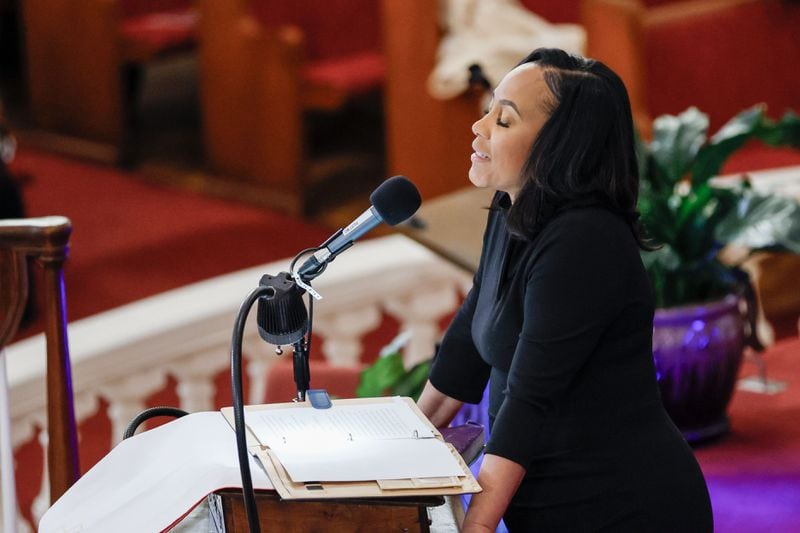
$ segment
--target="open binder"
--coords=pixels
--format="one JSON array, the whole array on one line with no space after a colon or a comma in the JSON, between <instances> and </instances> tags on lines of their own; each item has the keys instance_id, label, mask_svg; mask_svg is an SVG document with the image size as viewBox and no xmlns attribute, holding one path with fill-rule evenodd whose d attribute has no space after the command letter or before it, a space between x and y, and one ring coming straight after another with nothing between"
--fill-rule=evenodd
<instances>
[{"instance_id":1,"label":"open binder","mask_svg":"<svg viewBox=\"0 0 800 533\"><path fill-rule=\"evenodd\" d=\"M331 409L316 409L308 403L287 403L246 406L245 411L247 445L250 453L259 459L279 495L284 499L310 499L355 498L442 495L452 495L481 492L481 488L459 454L451 444L445 442L441 434L421 412L411 398L386 397L333 400ZM438 448L445 447L457 465L455 475L424 477L409 475L404 477L395 475L386 479L368 479L353 481L322 479L309 480L295 472L294 478L280 459L281 451L270 445L263 430L254 430L252 421L259 417L269 420L271 411L285 415L287 409L297 409L314 410L299 415L335 416L337 407L356 406L376 406L387 405L399 401L410 410L424 435L416 431L406 437L410 439L436 439L438 443L425 442ZM370 441L370 449L375 454L386 454L380 459L389 462L393 460L391 448L404 445L393 438L392 441ZM221 410L229 424L234 427L233 408L227 407ZM348 434L348 439L360 438Z\"/></svg>"}]
</instances>

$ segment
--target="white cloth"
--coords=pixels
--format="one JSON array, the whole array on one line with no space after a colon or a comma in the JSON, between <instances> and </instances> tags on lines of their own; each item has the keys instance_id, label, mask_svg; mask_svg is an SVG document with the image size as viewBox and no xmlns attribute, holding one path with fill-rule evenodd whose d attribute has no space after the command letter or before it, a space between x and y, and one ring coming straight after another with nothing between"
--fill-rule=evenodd
<instances>
[{"instance_id":1,"label":"white cloth","mask_svg":"<svg viewBox=\"0 0 800 533\"><path fill-rule=\"evenodd\" d=\"M516 0L443 0L441 19L445 35L440 42L437 57L437 62L428 80L428 92L437 99L451 99L463 93L468 87L469 67L474 64L480 65L484 74L493 86L527 54L538 47L552 47L579 54L584 53L586 38L585 28L576 24L552 24L528 10Z\"/></svg>"},{"instance_id":2,"label":"white cloth","mask_svg":"<svg viewBox=\"0 0 800 533\"><path fill-rule=\"evenodd\" d=\"M235 433L220 412L201 412L191 414L124 440L83 476L44 514L39 525L39 533L134 533L164 531L175 524L211 493L218 489L241 487ZM271 489L272 484L256 460L251 457L250 466L254 488ZM196 515L202 528L204 515L201 511Z\"/></svg>"}]
</instances>

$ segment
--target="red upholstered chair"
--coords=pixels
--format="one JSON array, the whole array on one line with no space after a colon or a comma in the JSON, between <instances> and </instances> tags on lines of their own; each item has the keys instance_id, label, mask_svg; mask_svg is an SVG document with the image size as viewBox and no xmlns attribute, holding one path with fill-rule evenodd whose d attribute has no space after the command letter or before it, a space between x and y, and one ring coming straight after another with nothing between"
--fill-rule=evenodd
<instances>
[{"instance_id":1,"label":"red upholstered chair","mask_svg":"<svg viewBox=\"0 0 800 533\"><path fill-rule=\"evenodd\" d=\"M46 467L49 473L51 503L60 497L79 477L76 428L73 403L69 354L66 330L66 316L63 277L63 265L66 258L71 227L70 221L63 217L43 217L39 218L0 220L0 353L15 335L28 298L29 259L35 260L43 269L42 283L36 286L44 294L45 330L47 345L46 362L47 374L47 419L48 447ZM9 428L3 428L3 453L11 454ZM2 471L4 489L9 489L6 476L13 478L13 468ZM0 413L1 417L8 417L9 413ZM0 387L5 390L6 384L1 383Z\"/></svg>"},{"instance_id":2,"label":"red upholstered chair","mask_svg":"<svg viewBox=\"0 0 800 533\"><path fill-rule=\"evenodd\" d=\"M333 112L358 98L380 95L384 79L384 64L380 31L380 4L375 0L309 0L288 2L283 0L258 0L221 2L214 0L201 0L201 97L207 157L212 168L218 173L247 185L268 202L288 212L306 212L316 173L304 119L312 111Z\"/></svg>"},{"instance_id":3,"label":"red upholstered chair","mask_svg":"<svg viewBox=\"0 0 800 533\"><path fill-rule=\"evenodd\" d=\"M135 125L137 94L143 70L150 63L175 53L193 49L195 42L195 29L199 18L191 0L25 0L24 17L31 111L38 125L46 130L108 144L121 150L121 158L130 158L131 139Z\"/></svg>"}]
</instances>

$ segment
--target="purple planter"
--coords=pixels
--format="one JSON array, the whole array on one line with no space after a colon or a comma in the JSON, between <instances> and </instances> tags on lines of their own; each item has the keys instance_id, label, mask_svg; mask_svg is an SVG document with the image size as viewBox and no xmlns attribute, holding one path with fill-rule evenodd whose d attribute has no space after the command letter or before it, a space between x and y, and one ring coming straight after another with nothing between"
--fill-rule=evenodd
<instances>
[{"instance_id":1,"label":"purple planter","mask_svg":"<svg viewBox=\"0 0 800 533\"><path fill-rule=\"evenodd\" d=\"M726 410L733 392L742 358L743 346L743 317L739 309L739 301L737 297L730 295L721 300L701 305L656 310L654 321L653 351L658 380L663 404L674 422L691 443L724 434L729 428Z\"/></svg>"}]
</instances>

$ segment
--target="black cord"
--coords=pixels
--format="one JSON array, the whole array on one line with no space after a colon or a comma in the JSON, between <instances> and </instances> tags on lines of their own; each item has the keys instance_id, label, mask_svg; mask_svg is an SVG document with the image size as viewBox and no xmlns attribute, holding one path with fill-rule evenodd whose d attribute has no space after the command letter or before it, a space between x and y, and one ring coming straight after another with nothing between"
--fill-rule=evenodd
<instances>
[{"instance_id":1,"label":"black cord","mask_svg":"<svg viewBox=\"0 0 800 533\"><path fill-rule=\"evenodd\" d=\"M314 298L309 293L308 298L308 321L306 351L307 357L310 357L313 326L313 306Z\"/></svg>"},{"instance_id":2,"label":"black cord","mask_svg":"<svg viewBox=\"0 0 800 533\"><path fill-rule=\"evenodd\" d=\"M246 320L251 308L258 298L265 295L271 288L260 286L252 291L241 305L235 321L231 346L231 377L234 415L234 426L237 442L237 447L242 484L242 491L249 527L251 533L260 533L260 528L249 462L249 455L246 441L242 376L242 344Z\"/></svg>"},{"instance_id":3,"label":"black cord","mask_svg":"<svg viewBox=\"0 0 800 533\"><path fill-rule=\"evenodd\" d=\"M303 250L296 255L292 261L290 265L289 272L294 274L294 267L299 258L308 253L315 253L321 249L321 247L311 247Z\"/></svg>"},{"instance_id":4,"label":"black cord","mask_svg":"<svg viewBox=\"0 0 800 533\"><path fill-rule=\"evenodd\" d=\"M143 422L151 418L159 416L170 416L176 418L182 417L188 414L188 412L178 408L165 406L159 406L146 409L137 415L128 425L123 436L123 440L128 438L134 435L139 425Z\"/></svg>"},{"instance_id":5,"label":"black cord","mask_svg":"<svg viewBox=\"0 0 800 533\"><path fill-rule=\"evenodd\" d=\"M323 245L318 247L313 247L305 249L300 252L295 256L290 265L289 272L291 274L295 274L294 267L299 258L308 253L315 253L323 248ZM302 275L301 278L304 282L309 283L311 279L315 278L323 273L328 267L329 261L327 261L320 265L317 270L307 277Z\"/></svg>"}]
</instances>

